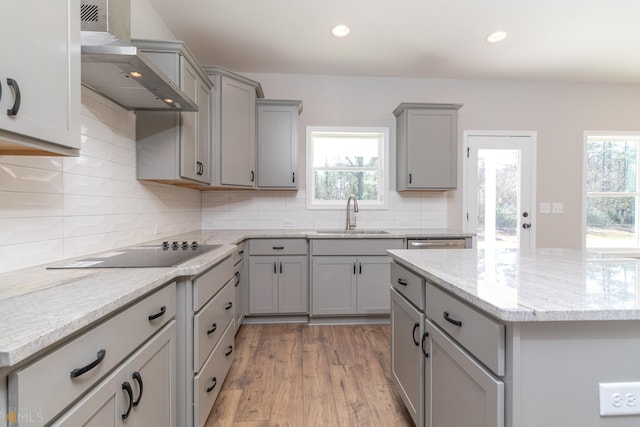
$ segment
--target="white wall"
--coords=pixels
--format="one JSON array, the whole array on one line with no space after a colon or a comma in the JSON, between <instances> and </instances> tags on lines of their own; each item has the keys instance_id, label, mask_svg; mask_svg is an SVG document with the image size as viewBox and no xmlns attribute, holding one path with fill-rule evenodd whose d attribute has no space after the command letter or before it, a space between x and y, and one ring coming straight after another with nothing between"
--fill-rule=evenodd
<instances>
[{"instance_id":1,"label":"white wall","mask_svg":"<svg viewBox=\"0 0 640 427\"><path fill-rule=\"evenodd\" d=\"M0 272L52 262L139 243L183 232L199 229L201 224L201 197L198 191L155 184L144 184L136 180L135 115L117 106L83 87L82 100L82 144L79 157L40 157L0 156Z\"/></svg>"},{"instance_id":2,"label":"white wall","mask_svg":"<svg viewBox=\"0 0 640 427\"><path fill-rule=\"evenodd\" d=\"M535 227L538 247L565 247L580 248L582 243L581 215L582 203L582 158L583 130L640 131L640 85L621 85L539 82L349 77L310 75L256 74L245 73L247 77L261 82L266 98L303 100L304 111L300 117L300 178L305 177L305 126L388 126L392 141L395 145L395 119L391 111L402 102L464 103L459 113L459 144L464 130L529 130L538 132L537 202L564 202L564 214L539 214ZM235 196L228 194L216 195L211 193L203 195L204 221L210 220L224 227L226 214L231 225L243 216L255 220L263 192L258 194L257 202L231 203L219 223L211 211L223 210L222 205ZM462 227L461 194L459 190L445 193L422 193L418 196L396 193L394 200L410 204L416 196L431 207L446 200L445 207L438 206L437 211L448 216L444 225L458 230ZM303 224L342 226L345 220L337 215L327 223L317 220L317 213L305 211L302 203L294 202L285 212L287 216L308 219ZM398 225L397 219L405 216L396 210L397 206L381 217L383 223ZM395 158L392 154L391 190L395 188ZM460 159L459 183L462 173Z\"/></svg>"}]
</instances>

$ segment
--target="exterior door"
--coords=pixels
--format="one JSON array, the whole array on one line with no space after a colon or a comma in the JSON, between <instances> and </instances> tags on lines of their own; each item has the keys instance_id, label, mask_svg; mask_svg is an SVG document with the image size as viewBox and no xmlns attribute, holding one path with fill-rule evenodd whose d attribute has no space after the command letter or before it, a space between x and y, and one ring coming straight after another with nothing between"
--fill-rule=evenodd
<instances>
[{"instance_id":1,"label":"exterior door","mask_svg":"<svg viewBox=\"0 0 640 427\"><path fill-rule=\"evenodd\" d=\"M477 247L482 248L494 247L499 248L535 248L535 158L536 136L535 132L465 132L466 168L466 180L465 193L466 209L464 221L468 232L477 232Z\"/></svg>"}]
</instances>

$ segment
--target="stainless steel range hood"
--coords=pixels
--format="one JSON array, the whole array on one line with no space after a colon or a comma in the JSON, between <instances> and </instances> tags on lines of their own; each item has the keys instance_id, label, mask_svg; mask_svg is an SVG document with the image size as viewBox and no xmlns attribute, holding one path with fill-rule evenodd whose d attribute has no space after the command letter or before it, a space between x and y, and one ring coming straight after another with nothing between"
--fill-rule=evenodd
<instances>
[{"instance_id":1,"label":"stainless steel range hood","mask_svg":"<svg viewBox=\"0 0 640 427\"><path fill-rule=\"evenodd\" d=\"M137 47L130 44L130 0L81 0L81 56L82 60L81 77L83 84L129 110L174 111L198 111L198 107L192 99L188 96L142 53Z\"/></svg>"}]
</instances>

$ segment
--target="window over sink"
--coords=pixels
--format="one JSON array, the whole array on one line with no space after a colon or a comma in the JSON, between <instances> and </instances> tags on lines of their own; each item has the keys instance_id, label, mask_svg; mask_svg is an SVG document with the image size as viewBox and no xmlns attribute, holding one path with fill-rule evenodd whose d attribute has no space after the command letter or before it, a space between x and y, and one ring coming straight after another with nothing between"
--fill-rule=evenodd
<instances>
[{"instance_id":1,"label":"window over sink","mask_svg":"<svg viewBox=\"0 0 640 427\"><path fill-rule=\"evenodd\" d=\"M585 198L584 203L586 249L640 249L640 233L638 227L639 221L640 175L638 171L638 157L640 153L640 132L601 132L597 133L587 132L585 136Z\"/></svg>"},{"instance_id":2,"label":"window over sink","mask_svg":"<svg viewBox=\"0 0 640 427\"><path fill-rule=\"evenodd\" d=\"M335 209L342 208L350 194L356 195L360 209L386 209L388 205L388 151L389 129L372 127L307 127L307 181L306 187L307 209Z\"/></svg>"}]
</instances>

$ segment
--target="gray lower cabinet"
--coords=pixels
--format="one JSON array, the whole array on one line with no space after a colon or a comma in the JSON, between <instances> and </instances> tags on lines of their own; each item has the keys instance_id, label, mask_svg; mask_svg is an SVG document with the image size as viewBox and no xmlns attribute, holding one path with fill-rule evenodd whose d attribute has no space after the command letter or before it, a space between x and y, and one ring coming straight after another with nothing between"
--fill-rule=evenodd
<instances>
[{"instance_id":1,"label":"gray lower cabinet","mask_svg":"<svg viewBox=\"0 0 640 427\"><path fill-rule=\"evenodd\" d=\"M383 256L368 256L358 257L336 256L315 256L313 260L313 306L312 315L389 314L389 282L388 284L390 258Z\"/></svg>"},{"instance_id":2,"label":"gray lower cabinet","mask_svg":"<svg viewBox=\"0 0 640 427\"><path fill-rule=\"evenodd\" d=\"M165 42L141 40L131 41L137 46L179 87L198 104L198 112L139 111L136 115L137 151L137 179L150 180L179 185L196 186L200 184L209 184L211 180L211 165L210 98L211 82L186 46L181 42Z\"/></svg>"},{"instance_id":3,"label":"gray lower cabinet","mask_svg":"<svg viewBox=\"0 0 640 427\"><path fill-rule=\"evenodd\" d=\"M270 100L261 99L256 101L257 107L257 187L268 189L297 189L299 180L298 169L298 116L302 110L302 101Z\"/></svg>"},{"instance_id":4,"label":"gray lower cabinet","mask_svg":"<svg viewBox=\"0 0 640 427\"><path fill-rule=\"evenodd\" d=\"M244 243L242 243L238 246L238 250L233 254L234 268L234 309L235 333L237 333L243 321L245 314L245 290L246 282L245 278Z\"/></svg>"},{"instance_id":5,"label":"gray lower cabinet","mask_svg":"<svg viewBox=\"0 0 640 427\"><path fill-rule=\"evenodd\" d=\"M173 321L147 343L97 386L51 425L62 427L93 426L97 427L136 426L142 427L151 426L175 426L175 359L175 322Z\"/></svg>"},{"instance_id":6,"label":"gray lower cabinet","mask_svg":"<svg viewBox=\"0 0 640 427\"><path fill-rule=\"evenodd\" d=\"M416 426L423 426L424 381L423 375L425 362L425 357L422 350L424 321L424 314L410 303L394 289L391 289L391 325L392 343L391 362L392 378L399 391L400 395Z\"/></svg>"},{"instance_id":7,"label":"gray lower cabinet","mask_svg":"<svg viewBox=\"0 0 640 427\"><path fill-rule=\"evenodd\" d=\"M457 143L457 112L462 104L434 104L402 103L393 112L396 117L397 180L397 190L449 190L457 188Z\"/></svg>"},{"instance_id":8,"label":"gray lower cabinet","mask_svg":"<svg viewBox=\"0 0 640 427\"><path fill-rule=\"evenodd\" d=\"M308 314L308 259L306 255L298 256L251 256L249 262L250 291L249 300L249 314Z\"/></svg>"},{"instance_id":9,"label":"gray lower cabinet","mask_svg":"<svg viewBox=\"0 0 640 427\"><path fill-rule=\"evenodd\" d=\"M390 311L389 283L391 258L385 256L387 249L404 249L404 241L400 239L313 239L311 243L311 281L311 316L351 315L388 315Z\"/></svg>"},{"instance_id":10,"label":"gray lower cabinet","mask_svg":"<svg viewBox=\"0 0 640 427\"><path fill-rule=\"evenodd\" d=\"M424 392L425 426L436 427L503 427L505 410L504 405L504 383L485 368L436 326L427 319L424 324L426 364L424 370Z\"/></svg>"},{"instance_id":11,"label":"gray lower cabinet","mask_svg":"<svg viewBox=\"0 0 640 427\"><path fill-rule=\"evenodd\" d=\"M59 425L71 426L86 425L110 425L104 417L108 415L103 407L111 404L116 417L117 426L122 422L122 415L131 407L126 425L145 425L147 419L155 420L154 425L171 427L177 425L175 417L176 399L176 332L173 318L176 312L175 299L176 285L171 283L53 350L47 351L33 362L18 368L8 375L8 408L17 408L17 421L10 426L45 426L54 421Z\"/></svg>"}]
</instances>

